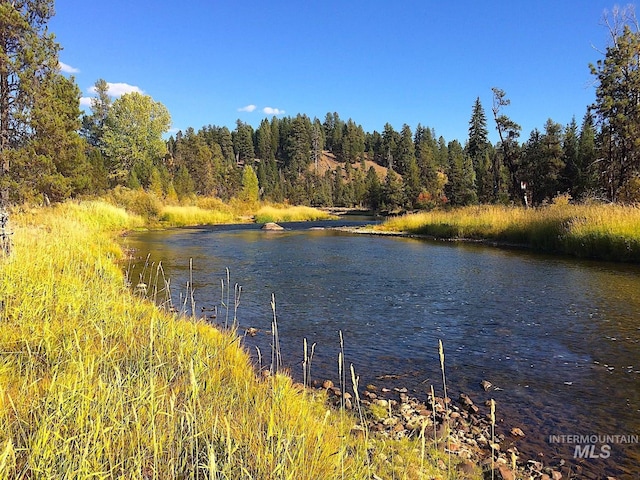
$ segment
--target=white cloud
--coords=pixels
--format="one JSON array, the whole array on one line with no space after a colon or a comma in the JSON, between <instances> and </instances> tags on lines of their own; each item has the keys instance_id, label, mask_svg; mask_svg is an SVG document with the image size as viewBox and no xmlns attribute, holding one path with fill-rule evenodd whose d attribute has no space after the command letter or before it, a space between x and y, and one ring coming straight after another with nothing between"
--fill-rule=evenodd
<instances>
[{"instance_id":1,"label":"white cloud","mask_svg":"<svg viewBox=\"0 0 640 480\"><path fill-rule=\"evenodd\" d=\"M238 109L238 111L243 112L252 112L257 108L256 105L251 104L244 107Z\"/></svg>"},{"instance_id":2,"label":"white cloud","mask_svg":"<svg viewBox=\"0 0 640 480\"><path fill-rule=\"evenodd\" d=\"M128 83L115 83L107 82L107 86L108 88L107 92L110 96L115 97L119 97L125 94L134 92L142 94L144 93L139 87L127 84ZM95 94L97 89L93 85L88 91Z\"/></svg>"},{"instance_id":3,"label":"white cloud","mask_svg":"<svg viewBox=\"0 0 640 480\"><path fill-rule=\"evenodd\" d=\"M268 107L264 107L262 112L268 115L280 115L285 113L285 111L277 108Z\"/></svg>"},{"instance_id":4,"label":"white cloud","mask_svg":"<svg viewBox=\"0 0 640 480\"><path fill-rule=\"evenodd\" d=\"M81 97L80 100L80 106L82 106L91 107L91 103L92 97Z\"/></svg>"},{"instance_id":5,"label":"white cloud","mask_svg":"<svg viewBox=\"0 0 640 480\"><path fill-rule=\"evenodd\" d=\"M76 68L59 61L59 67L62 72L71 74L80 72L80 70Z\"/></svg>"}]
</instances>

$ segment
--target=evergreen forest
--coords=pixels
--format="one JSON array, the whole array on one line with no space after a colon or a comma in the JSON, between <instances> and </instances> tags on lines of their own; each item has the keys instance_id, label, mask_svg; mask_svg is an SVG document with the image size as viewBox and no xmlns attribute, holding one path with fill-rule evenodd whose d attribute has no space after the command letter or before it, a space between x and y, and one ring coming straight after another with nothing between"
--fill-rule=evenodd
<instances>
[{"instance_id":1,"label":"evergreen forest","mask_svg":"<svg viewBox=\"0 0 640 480\"><path fill-rule=\"evenodd\" d=\"M236 198L315 206L352 207L391 212L477 204L509 204L535 206L553 201L558 195L576 202L590 200L630 203L640 200L640 30L628 11L617 11L610 24L610 41L603 57L589 67L596 85L594 104L586 106L582 117L564 126L550 119L527 135L509 114L509 97L501 88L493 88L493 102L487 110L478 99L471 99L467 139L445 139L429 126L403 124L399 131L387 122L380 130L366 131L354 120L330 111L322 120L305 115L265 117L256 128L239 120L234 127L210 125L180 131L167 138L171 123L170 111L149 96L134 92L112 99L106 80L97 79L90 112L80 110L80 90L74 79L60 72L58 56L61 48L46 25L54 14L54 1L22 0L0 3L0 45L0 188L3 204L57 202L80 196L98 195L115 188L144 189L168 203L187 201L195 195L214 196L226 201ZM499 141L489 142L489 130L496 128Z\"/></svg>"}]
</instances>

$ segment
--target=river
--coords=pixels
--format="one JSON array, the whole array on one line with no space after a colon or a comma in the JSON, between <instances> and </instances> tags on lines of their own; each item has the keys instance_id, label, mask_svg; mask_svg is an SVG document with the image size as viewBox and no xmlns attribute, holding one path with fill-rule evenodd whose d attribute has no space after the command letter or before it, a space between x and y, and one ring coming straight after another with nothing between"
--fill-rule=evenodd
<instances>
[{"instance_id":1,"label":"river","mask_svg":"<svg viewBox=\"0 0 640 480\"><path fill-rule=\"evenodd\" d=\"M424 400L431 385L443 395L437 341L443 340L447 386L451 398L464 391L481 407L490 398L495 399L503 433L526 458L537 458L554 466L561 458L594 474L636 479L640 468L640 340L640 266L591 261L462 243L352 234L318 227L350 224L354 222L286 223L284 232L266 232L253 224L132 233L124 243L138 253L132 276L137 277L148 253L153 273L159 261L171 283L174 304L191 306L188 280L191 276L197 314L208 315L217 308L217 323L232 323L235 314L241 329L256 328L258 335L245 337L245 345L263 368L271 363L272 297L275 303L282 360L295 378L302 379L303 339L315 347L310 376L316 379L338 379L339 334L343 334L346 365L353 365L362 385L407 387L415 397ZM574 436L618 436L597 442L587 458L574 458L577 446L584 456L584 440ZM510 427L520 427L527 436L517 440L509 434ZM493 386L487 393L479 382L489 380ZM233 298L240 292L237 309Z\"/></svg>"}]
</instances>

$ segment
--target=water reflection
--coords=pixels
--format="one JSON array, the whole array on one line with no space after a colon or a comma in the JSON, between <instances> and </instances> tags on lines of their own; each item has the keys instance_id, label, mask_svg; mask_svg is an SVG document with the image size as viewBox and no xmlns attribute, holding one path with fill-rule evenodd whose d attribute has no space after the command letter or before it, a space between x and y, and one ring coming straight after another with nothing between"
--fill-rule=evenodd
<instances>
[{"instance_id":1,"label":"water reflection","mask_svg":"<svg viewBox=\"0 0 640 480\"><path fill-rule=\"evenodd\" d=\"M492 397L511 426L522 426L529 435L517 445L525 455L534 456L540 452L572 458L573 445L548 445L549 434L637 434L640 430L640 322L640 269L636 266L581 261L471 245L427 242L413 239L351 235L329 230L313 230L307 225L291 225L286 232L264 232L252 226L146 232L129 236L126 242L144 258L149 251L153 261L162 261L178 298L189 278L189 259L193 259L195 296L198 306L209 308L221 302L221 282L231 270L231 283L243 285L239 316L241 325L259 329L258 336L246 339L247 347L270 355L271 295L275 293L283 358L295 376L301 376L302 340L317 344L311 374L317 378L337 378L338 331L344 332L347 365L352 362L363 383L380 383L381 376L396 375L396 386L407 386L423 397L431 384L440 389L437 341L442 338L445 346L448 382L453 390L469 393L479 405ZM633 446L615 446L609 460L588 460L588 466L622 476L624 469L634 468ZM487 379L499 389L485 393L478 383Z\"/></svg>"}]
</instances>

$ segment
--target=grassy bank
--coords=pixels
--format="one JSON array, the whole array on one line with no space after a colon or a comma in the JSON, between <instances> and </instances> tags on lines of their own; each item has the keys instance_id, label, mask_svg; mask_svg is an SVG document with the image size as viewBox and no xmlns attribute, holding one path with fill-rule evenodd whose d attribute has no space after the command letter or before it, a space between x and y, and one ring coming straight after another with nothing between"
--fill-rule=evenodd
<instances>
[{"instance_id":1,"label":"grassy bank","mask_svg":"<svg viewBox=\"0 0 640 480\"><path fill-rule=\"evenodd\" d=\"M311 207L267 204L260 202L245 202L234 199L227 203L216 198L195 196L184 199L180 202L160 198L152 193L141 190L133 190L122 187L118 187L103 197L105 201L143 218L147 226L164 227L174 227L225 224L254 222L258 223L310 221L331 219L336 217L326 212Z\"/></svg>"},{"instance_id":2,"label":"grassy bank","mask_svg":"<svg viewBox=\"0 0 640 480\"><path fill-rule=\"evenodd\" d=\"M404 232L450 239L476 239L518 244L541 251L574 255L581 257L630 262L640 262L640 208L631 206L607 205L555 205L547 207L532 209L487 206L469 207L445 211L436 211L407 215L391 219L375 229L382 231Z\"/></svg>"},{"instance_id":3,"label":"grassy bank","mask_svg":"<svg viewBox=\"0 0 640 480\"><path fill-rule=\"evenodd\" d=\"M311 207L301 206L284 207L270 206L265 206L256 211L255 218L256 223L279 222L295 222L304 221L327 220L337 218L337 217L329 213Z\"/></svg>"},{"instance_id":4,"label":"grassy bank","mask_svg":"<svg viewBox=\"0 0 640 480\"><path fill-rule=\"evenodd\" d=\"M146 219L103 202L88 202L13 213L13 256L0 262L0 478L250 479L293 478L297 479L366 478L448 478L447 469L438 468L435 450L422 451L420 441L376 439L361 430L354 430L356 417L327 408L323 396L296 386L288 376L280 374L259 378L234 332L221 332L203 322L176 317L129 292L117 262L123 256L114 234L145 225ZM461 478L453 467L450 478Z\"/></svg>"}]
</instances>

